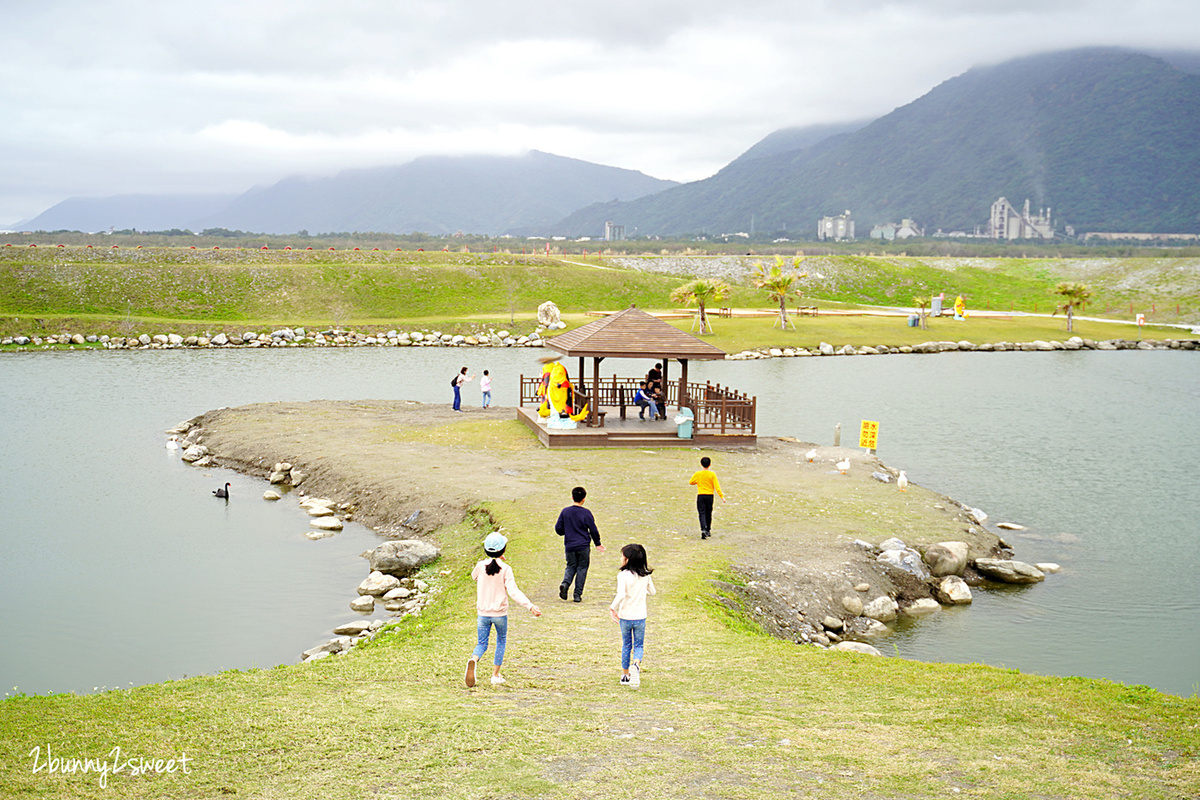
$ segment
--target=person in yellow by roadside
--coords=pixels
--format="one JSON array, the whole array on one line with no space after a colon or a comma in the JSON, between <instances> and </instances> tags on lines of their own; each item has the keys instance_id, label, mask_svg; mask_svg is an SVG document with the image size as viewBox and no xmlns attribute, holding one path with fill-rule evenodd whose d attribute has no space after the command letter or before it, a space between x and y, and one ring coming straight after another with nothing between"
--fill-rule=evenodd
<instances>
[{"instance_id":1,"label":"person in yellow by roadside","mask_svg":"<svg viewBox=\"0 0 1200 800\"><path fill-rule=\"evenodd\" d=\"M701 469L695 472L688 483L697 487L697 508L702 539L710 538L711 530L712 511L714 503L714 493L726 501L717 476L710 468L712 460L706 456L700 460Z\"/></svg>"}]
</instances>

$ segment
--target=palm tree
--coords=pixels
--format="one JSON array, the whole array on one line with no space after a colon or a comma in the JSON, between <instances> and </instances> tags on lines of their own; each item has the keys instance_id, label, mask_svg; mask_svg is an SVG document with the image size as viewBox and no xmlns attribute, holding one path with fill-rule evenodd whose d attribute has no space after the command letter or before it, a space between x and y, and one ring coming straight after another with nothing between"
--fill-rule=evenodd
<instances>
[{"instance_id":1,"label":"palm tree","mask_svg":"<svg viewBox=\"0 0 1200 800\"><path fill-rule=\"evenodd\" d=\"M1073 332L1073 315L1076 307L1081 307L1090 299L1091 293L1088 287L1084 284L1072 282L1061 282L1056 288L1056 293L1062 297L1063 301L1058 305L1053 313L1056 315L1059 311L1064 311L1067 319L1067 332Z\"/></svg>"},{"instance_id":2,"label":"palm tree","mask_svg":"<svg viewBox=\"0 0 1200 800\"><path fill-rule=\"evenodd\" d=\"M932 298L925 296L914 296L913 303L918 309L920 324L920 328L923 330L928 330L926 309L930 304Z\"/></svg>"},{"instance_id":3,"label":"palm tree","mask_svg":"<svg viewBox=\"0 0 1200 800\"><path fill-rule=\"evenodd\" d=\"M779 326L786 330L789 324L786 312L786 303L790 296L801 297L801 292L798 287L793 290L793 285L797 279L806 277L807 273L783 273L783 257L776 256L776 264L768 271L761 262L756 262L756 271L752 274L752 278L754 286L767 292L769 299L779 305ZM793 261L794 268L799 266L801 259L798 255Z\"/></svg>"},{"instance_id":4,"label":"palm tree","mask_svg":"<svg viewBox=\"0 0 1200 800\"><path fill-rule=\"evenodd\" d=\"M670 298L672 302L683 305L698 305L698 318L700 325L700 334L713 333L706 314L706 305L724 300L730 289L728 285L721 281L702 279L698 279L678 287L672 291Z\"/></svg>"}]
</instances>

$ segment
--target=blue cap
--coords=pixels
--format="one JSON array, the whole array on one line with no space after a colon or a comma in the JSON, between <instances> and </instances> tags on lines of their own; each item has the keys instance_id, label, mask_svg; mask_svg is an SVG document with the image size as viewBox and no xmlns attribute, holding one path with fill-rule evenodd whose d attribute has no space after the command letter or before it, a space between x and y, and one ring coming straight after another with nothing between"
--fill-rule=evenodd
<instances>
[{"instance_id":1,"label":"blue cap","mask_svg":"<svg viewBox=\"0 0 1200 800\"><path fill-rule=\"evenodd\" d=\"M483 545L485 552L489 554L497 554L503 552L507 545L507 538L499 532L492 532L484 540Z\"/></svg>"}]
</instances>

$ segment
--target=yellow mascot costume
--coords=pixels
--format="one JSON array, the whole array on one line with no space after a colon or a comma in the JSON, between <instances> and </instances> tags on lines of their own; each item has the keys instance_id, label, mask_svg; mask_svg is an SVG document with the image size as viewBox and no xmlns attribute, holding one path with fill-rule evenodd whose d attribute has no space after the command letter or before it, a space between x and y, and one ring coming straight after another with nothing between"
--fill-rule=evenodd
<instances>
[{"instance_id":1,"label":"yellow mascot costume","mask_svg":"<svg viewBox=\"0 0 1200 800\"><path fill-rule=\"evenodd\" d=\"M588 410L586 403L581 410L575 411L577 400L565 366L556 359L544 364L537 395L543 399L538 412L549 428L564 429L572 429L576 427L576 423L587 416Z\"/></svg>"}]
</instances>

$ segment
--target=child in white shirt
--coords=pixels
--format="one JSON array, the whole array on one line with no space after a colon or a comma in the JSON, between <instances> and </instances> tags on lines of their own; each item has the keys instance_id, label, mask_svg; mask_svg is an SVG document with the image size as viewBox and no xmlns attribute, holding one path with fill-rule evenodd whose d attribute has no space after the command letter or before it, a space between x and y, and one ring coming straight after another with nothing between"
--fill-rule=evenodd
<instances>
[{"instance_id":1,"label":"child in white shirt","mask_svg":"<svg viewBox=\"0 0 1200 800\"><path fill-rule=\"evenodd\" d=\"M619 683L623 686L636 687L640 685L640 665L643 655L645 625L647 613L646 597L657 593L651 575L653 571L648 565L646 550L642 545L630 543L621 549L622 561L618 574L616 597L610 607L610 614L613 620L620 622L622 641L622 676Z\"/></svg>"}]
</instances>

